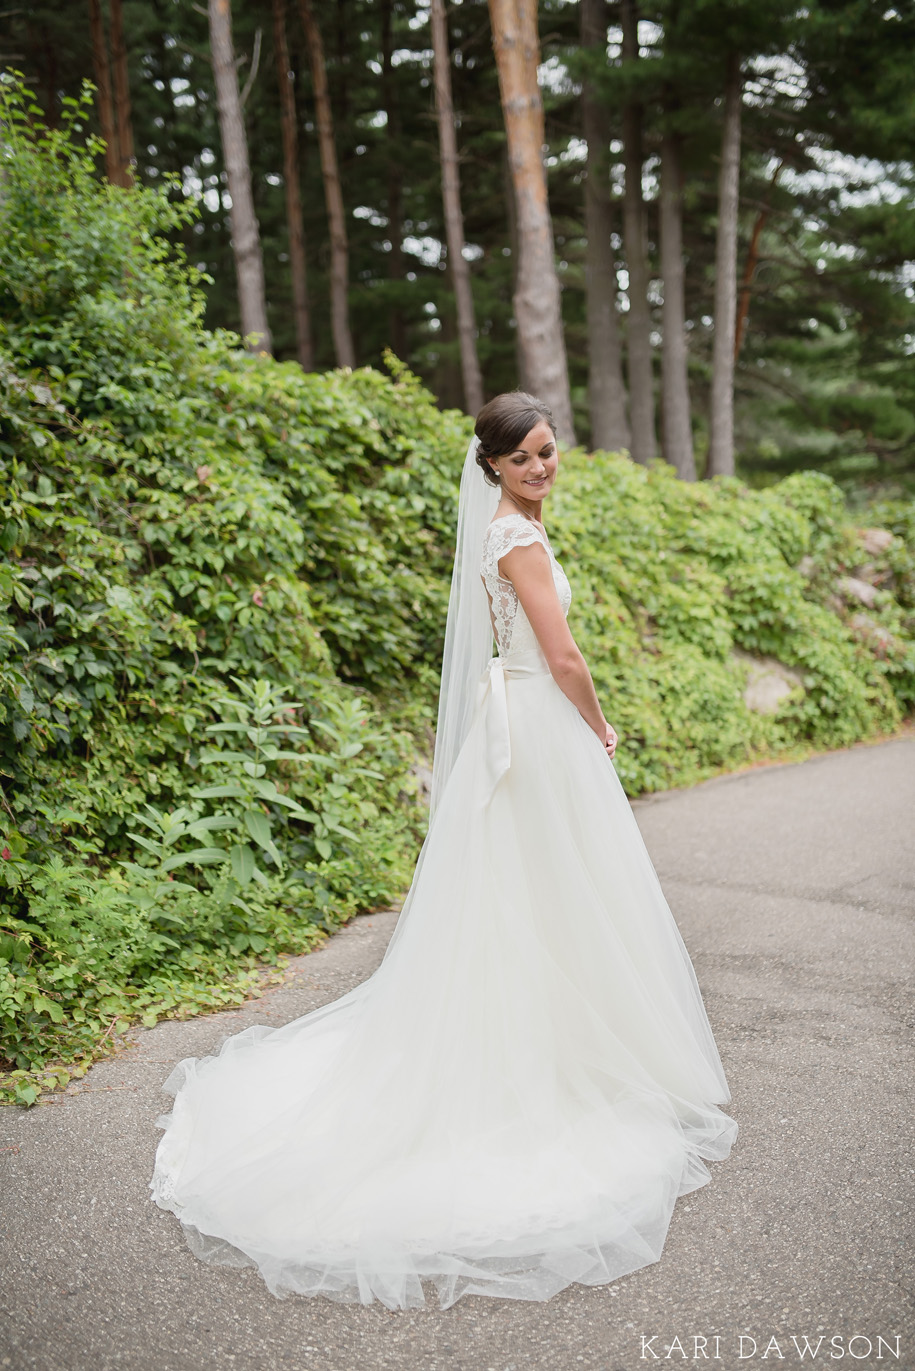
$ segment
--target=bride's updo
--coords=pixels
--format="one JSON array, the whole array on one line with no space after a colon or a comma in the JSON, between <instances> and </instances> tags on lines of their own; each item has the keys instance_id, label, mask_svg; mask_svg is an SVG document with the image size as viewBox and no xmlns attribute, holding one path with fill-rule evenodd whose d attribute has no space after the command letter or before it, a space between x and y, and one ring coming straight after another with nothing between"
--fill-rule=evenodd
<instances>
[{"instance_id":1,"label":"bride's updo","mask_svg":"<svg viewBox=\"0 0 915 1371\"><path fill-rule=\"evenodd\" d=\"M475 431L478 442L476 461L488 482L497 487L500 481L489 464L489 459L498 458L517 449L529 432L541 422L547 422L555 437L556 428L552 413L548 406L534 395L521 391L498 394L482 408L476 418Z\"/></svg>"}]
</instances>

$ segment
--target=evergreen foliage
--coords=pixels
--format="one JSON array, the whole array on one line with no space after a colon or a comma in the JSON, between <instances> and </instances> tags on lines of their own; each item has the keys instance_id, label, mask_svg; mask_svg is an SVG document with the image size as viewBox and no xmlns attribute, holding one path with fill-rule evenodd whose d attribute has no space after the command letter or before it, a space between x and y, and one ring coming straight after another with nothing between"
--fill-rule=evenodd
<instances>
[{"instance_id":1,"label":"evergreen foliage","mask_svg":"<svg viewBox=\"0 0 915 1371\"><path fill-rule=\"evenodd\" d=\"M428 755L452 554L459 470L470 431L465 416L442 410L403 365L319 375L242 351L236 336L204 328L200 280L168 243L188 215L168 187L122 190L99 182L76 102L52 132L38 124L27 93L4 84L0 267L0 766L4 807L0 862L0 1034L5 1096L27 1103L113 1045L120 1025L238 1002L282 953L309 948L342 918L393 901L406 887L424 825L414 763ZM870 515L887 533L863 538L828 477L806 472L756 494L733 479L687 487L662 465L645 471L619 455L570 453L550 513L550 529L574 585L574 627L621 740L617 769L631 794L684 783L748 760L855 741L894 728L915 700L915 525L911 505L886 503ZM770 716L750 713L742 696L749 662L734 650L793 666L801 682ZM849 576L874 591L866 613L849 588Z\"/></svg>"},{"instance_id":2,"label":"evergreen foliage","mask_svg":"<svg viewBox=\"0 0 915 1371\"><path fill-rule=\"evenodd\" d=\"M801 7L695 0L640 4L642 56L636 75L644 111L653 322L662 328L656 187L662 128L671 123L681 136L690 382L697 455L702 468L710 366L717 166L724 62L728 48L740 53L745 78L739 273L748 265L753 230L764 216L750 288L749 322L735 380L739 470L759 485L800 467L819 467L846 484L906 489L915 464L915 409L909 356L915 318L911 284L913 127L911 63L915 13L911 0L888 7L869 0L823 0ZM453 297L446 260L433 106L428 9L417 0L339 0L316 7L323 33L350 248L350 310L359 363L379 366L389 345L448 407L462 403ZM197 204L198 216L170 230L211 279L203 284L208 326L238 328L224 179L205 15L191 0L124 0L138 178L153 186L173 174ZM515 244L502 123L486 0L466 0L447 8L468 238L482 370L490 395L519 382L511 321ZM577 433L587 434L582 128L579 89L589 62L579 45L577 5L543 0L539 4L550 191ZM258 29L263 53L245 110L265 265L270 326L281 358L294 355L277 84L268 0L234 6L233 22L242 82L249 76ZM77 7L37 2L9 13L7 51L18 55L52 125L93 68L88 29ZM297 105L308 277L318 367L331 367L328 230L317 148L312 82L295 5L290 3L287 23ZM610 4L610 45L588 73L607 106L615 136L607 161L614 203L621 192L620 114L627 87L619 61L618 7ZM619 319L625 336L625 276L620 274ZM627 245L615 241L622 269Z\"/></svg>"}]
</instances>

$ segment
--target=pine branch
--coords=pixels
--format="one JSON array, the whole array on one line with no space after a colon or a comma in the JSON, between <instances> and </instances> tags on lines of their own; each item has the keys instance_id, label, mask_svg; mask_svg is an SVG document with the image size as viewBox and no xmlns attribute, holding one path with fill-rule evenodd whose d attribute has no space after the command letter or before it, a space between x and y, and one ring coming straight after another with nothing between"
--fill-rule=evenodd
<instances>
[{"instance_id":1,"label":"pine branch","mask_svg":"<svg viewBox=\"0 0 915 1371\"><path fill-rule=\"evenodd\" d=\"M251 70L239 96L241 107L244 107L258 73L260 61L262 42L262 29L258 27L255 34Z\"/></svg>"}]
</instances>

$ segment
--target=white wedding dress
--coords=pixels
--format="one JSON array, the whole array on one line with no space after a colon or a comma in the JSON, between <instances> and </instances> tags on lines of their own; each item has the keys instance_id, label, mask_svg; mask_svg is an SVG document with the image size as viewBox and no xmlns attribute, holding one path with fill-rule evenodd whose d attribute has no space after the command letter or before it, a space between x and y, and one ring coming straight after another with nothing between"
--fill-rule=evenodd
<instances>
[{"instance_id":1,"label":"white wedding dress","mask_svg":"<svg viewBox=\"0 0 915 1371\"><path fill-rule=\"evenodd\" d=\"M394 935L379 970L350 994L279 1029L253 1027L228 1040L217 1057L181 1062L164 1086L176 1099L157 1153L152 1196L180 1219L193 1250L206 1261L257 1266L272 1293L301 1292L404 1308L424 1304L422 1281L434 1282L442 1308L468 1293L542 1301L572 1282L603 1284L659 1259L675 1200L709 1180L704 1160L728 1155L737 1125L716 1106L728 1102L728 1089L694 973L618 778L603 746L554 681L512 585L499 574L498 561L511 547L543 541L566 613L571 590L540 526L519 515L494 520L486 532L482 562L499 651L483 681L473 723L438 804Z\"/></svg>"}]
</instances>

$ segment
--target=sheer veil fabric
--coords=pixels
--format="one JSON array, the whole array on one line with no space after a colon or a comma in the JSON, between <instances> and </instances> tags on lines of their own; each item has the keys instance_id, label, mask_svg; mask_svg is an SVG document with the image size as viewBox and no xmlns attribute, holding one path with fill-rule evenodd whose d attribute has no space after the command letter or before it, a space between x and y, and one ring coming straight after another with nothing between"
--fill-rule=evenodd
<instances>
[{"instance_id":1,"label":"sheer veil fabric","mask_svg":"<svg viewBox=\"0 0 915 1371\"><path fill-rule=\"evenodd\" d=\"M549 555L557 595L567 613L572 592L541 527L520 514L493 520L499 493L485 483L470 445L462 478L457 552L449 606L430 826L397 927L378 971L351 993L277 1030L257 1026L227 1040L216 1057L181 1062L163 1087L176 1098L157 1152L152 1198L179 1218L191 1248L205 1261L257 1267L273 1294L302 1293L400 1308L422 1306L433 1287L443 1308L469 1293L541 1301L574 1282L601 1285L659 1259L676 1199L708 1181L707 1161L727 1157L738 1127L721 1109L730 1095L693 969L612 764L602 745L553 680L530 624L498 562L510 548L540 540Z\"/></svg>"},{"instance_id":2,"label":"sheer veil fabric","mask_svg":"<svg viewBox=\"0 0 915 1371\"><path fill-rule=\"evenodd\" d=\"M481 577L481 551L486 530L498 507L501 491L486 482L476 460L478 441L474 435L470 442L461 475L455 557L451 584L444 646L434 759L430 810L434 813L469 730L477 698L477 684L491 657L493 635L487 596Z\"/></svg>"}]
</instances>

